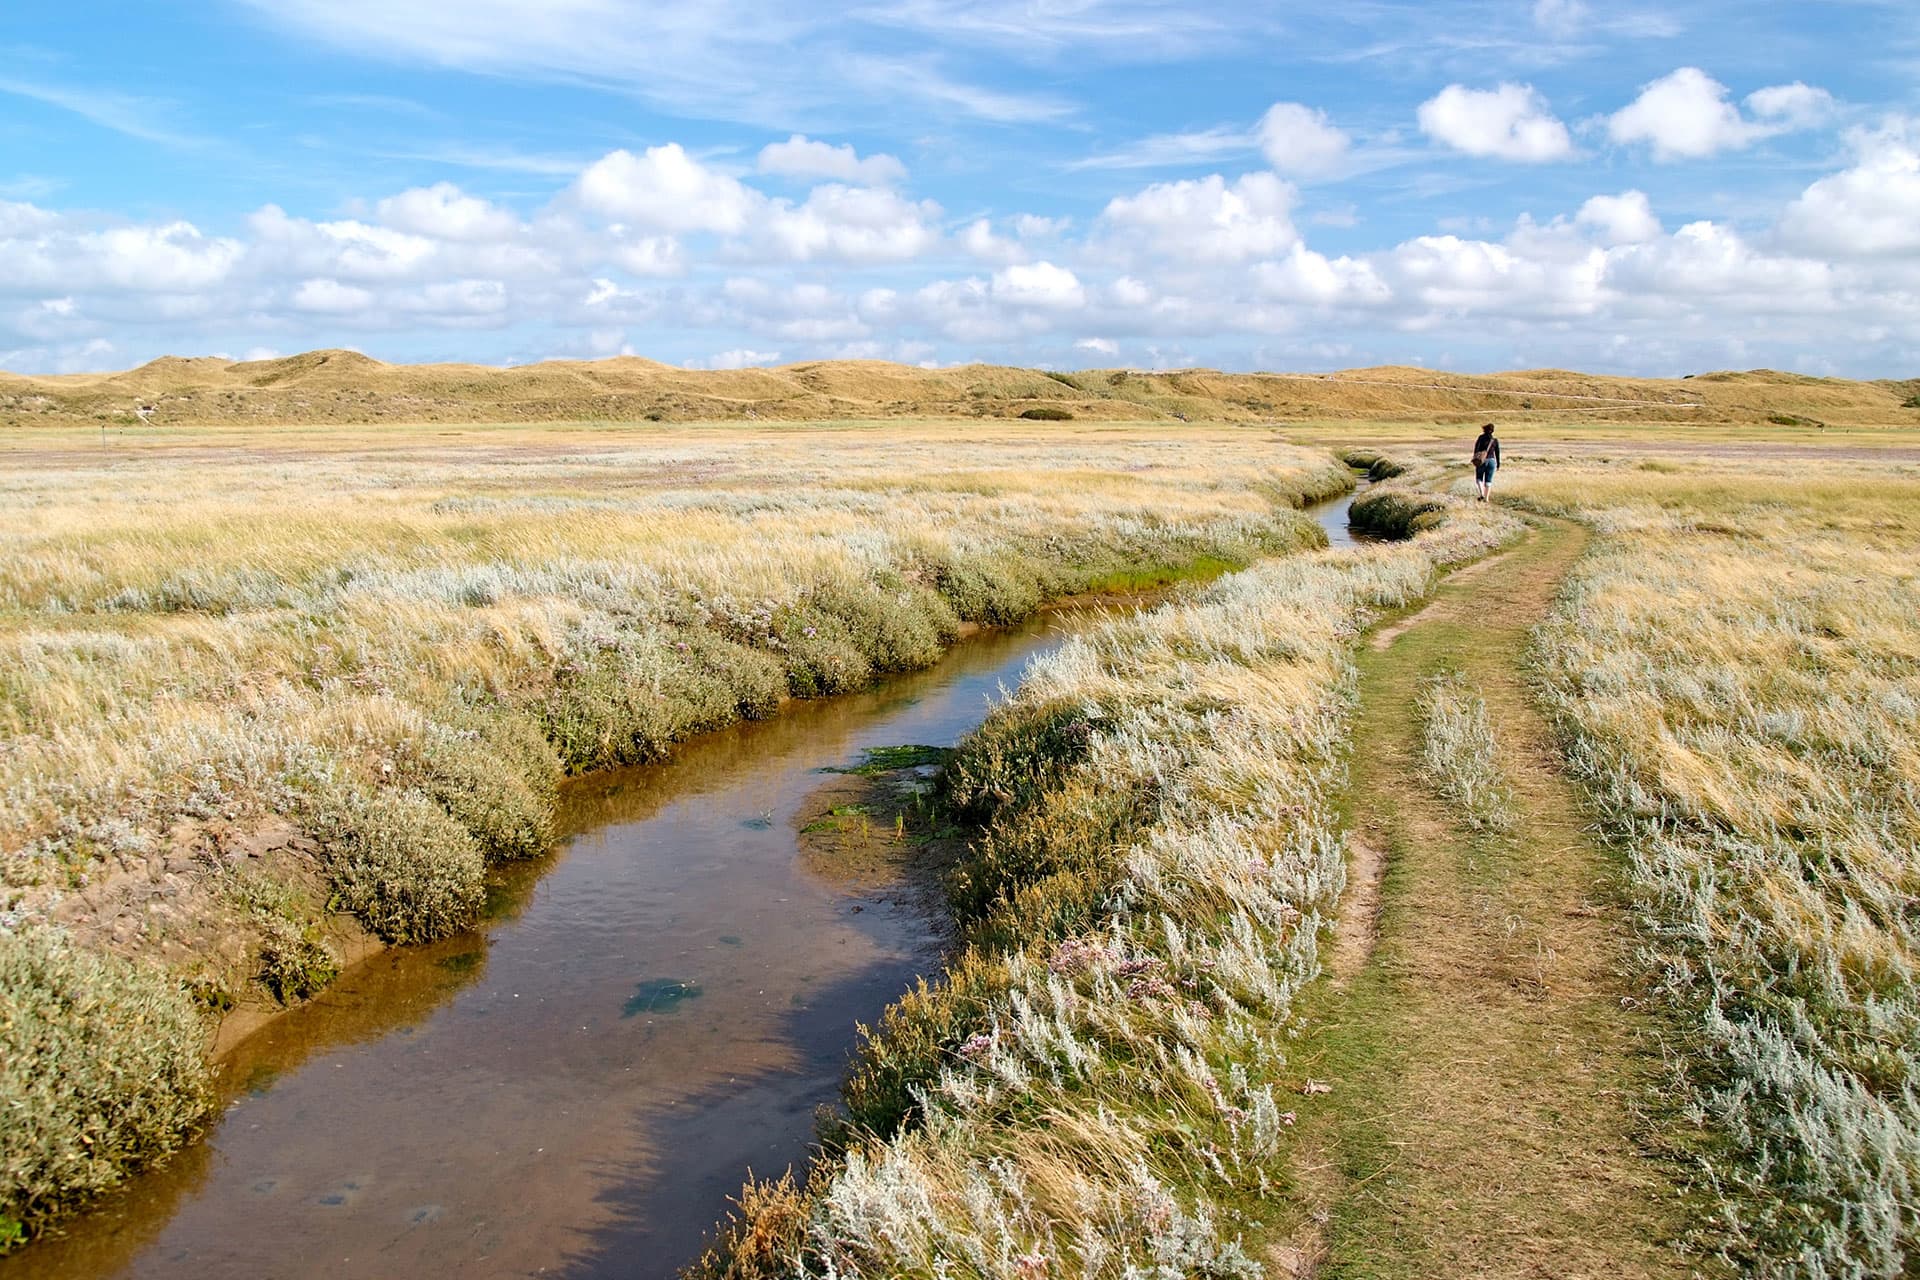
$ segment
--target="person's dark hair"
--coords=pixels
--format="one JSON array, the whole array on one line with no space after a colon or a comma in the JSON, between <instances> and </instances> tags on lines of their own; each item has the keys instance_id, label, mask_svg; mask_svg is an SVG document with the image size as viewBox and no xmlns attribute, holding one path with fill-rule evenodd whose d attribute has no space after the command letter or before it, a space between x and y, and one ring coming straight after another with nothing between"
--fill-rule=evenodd
<instances>
[{"instance_id":1,"label":"person's dark hair","mask_svg":"<svg viewBox=\"0 0 1920 1280\"><path fill-rule=\"evenodd\" d=\"M1495 424L1491 422L1484 424L1482 430L1486 432L1493 432L1495 429Z\"/></svg>"}]
</instances>

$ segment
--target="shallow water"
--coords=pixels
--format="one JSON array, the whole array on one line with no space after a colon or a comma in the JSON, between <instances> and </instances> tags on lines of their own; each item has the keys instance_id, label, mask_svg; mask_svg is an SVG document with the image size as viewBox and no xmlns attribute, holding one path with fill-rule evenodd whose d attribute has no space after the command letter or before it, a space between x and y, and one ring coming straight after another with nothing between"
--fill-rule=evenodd
<instances>
[{"instance_id":1,"label":"shallow water","mask_svg":"<svg viewBox=\"0 0 1920 1280\"><path fill-rule=\"evenodd\" d=\"M1315 519L1327 534L1331 547L1347 548L1383 541L1378 535L1355 529L1349 524L1351 507L1354 501L1368 486L1368 481L1361 478L1356 489L1339 497L1305 507L1303 513Z\"/></svg>"},{"instance_id":2,"label":"shallow water","mask_svg":"<svg viewBox=\"0 0 1920 1280\"><path fill-rule=\"evenodd\" d=\"M798 821L808 798L870 746L953 743L983 719L989 695L1087 615L1048 614L1025 628L972 638L934 669L687 742L664 764L590 776L563 796L561 852L502 877L483 929L429 946L389 951L350 971L328 993L251 1037L229 1064L236 1098L203 1142L0 1267L4 1280L77 1280L81 1277L667 1276L694 1257L747 1170L774 1175L805 1155L816 1107L835 1098L855 1031L940 959L940 916L920 882L853 883L799 853Z\"/></svg>"}]
</instances>

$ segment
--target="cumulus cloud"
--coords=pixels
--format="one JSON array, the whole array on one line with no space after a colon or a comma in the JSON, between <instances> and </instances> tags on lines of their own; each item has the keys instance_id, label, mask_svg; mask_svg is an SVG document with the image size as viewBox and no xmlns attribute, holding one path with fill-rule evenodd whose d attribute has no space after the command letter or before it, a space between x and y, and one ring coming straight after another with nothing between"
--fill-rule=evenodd
<instances>
[{"instance_id":1,"label":"cumulus cloud","mask_svg":"<svg viewBox=\"0 0 1920 1280\"><path fill-rule=\"evenodd\" d=\"M893 155L876 154L861 158L851 144L835 145L811 139L796 133L786 141L767 145L758 153L758 172L793 178L824 178L861 186L888 186L904 181L907 175L906 167Z\"/></svg>"},{"instance_id":2,"label":"cumulus cloud","mask_svg":"<svg viewBox=\"0 0 1920 1280\"><path fill-rule=\"evenodd\" d=\"M1474 90L1459 84L1450 85L1418 107L1417 118L1421 130L1433 140L1470 155L1530 163L1554 161L1571 156L1573 148L1568 129L1552 112L1545 100L1532 86L1505 82L1493 90Z\"/></svg>"},{"instance_id":3,"label":"cumulus cloud","mask_svg":"<svg viewBox=\"0 0 1920 1280\"><path fill-rule=\"evenodd\" d=\"M1255 280L1263 298L1322 307L1337 304L1368 306L1388 302L1391 292L1374 267L1365 261L1345 256L1333 260L1296 242L1282 259L1260 263L1255 269Z\"/></svg>"},{"instance_id":4,"label":"cumulus cloud","mask_svg":"<svg viewBox=\"0 0 1920 1280\"><path fill-rule=\"evenodd\" d=\"M366 289L344 284L330 278L317 278L302 282L294 291L289 304L297 311L326 314L347 314L362 311L372 306L375 296Z\"/></svg>"},{"instance_id":5,"label":"cumulus cloud","mask_svg":"<svg viewBox=\"0 0 1920 1280\"><path fill-rule=\"evenodd\" d=\"M1082 284L1072 271L1049 262L1041 261L1030 264L1014 264L994 273L991 284L992 298L1014 306L1057 310L1080 308L1087 299Z\"/></svg>"},{"instance_id":6,"label":"cumulus cloud","mask_svg":"<svg viewBox=\"0 0 1920 1280\"><path fill-rule=\"evenodd\" d=\"M1850 259L1884 257L1910 258L1920 256L1920 181L1920 122L1894 120L1875 130L1856 131L1849 138L1855 162L1844 171L1817 180L1785 209L1779 230L1784 242L1808 251Z\"/></svg>"},{"instance_id":7,"label":"cumulus cloud","mask_svg":"<svg viewBox=\"0 0 1920 1280\"><path fill-rule=\"evenodd\" d=\"M1295 199L1294 188L1269 172L1246 174L1230 184L1219 174L1202 179L1155 184L1134 195L1118 197L1109 202L1101 215L1102 229L1115 244L1138 255L1194 262L1239 262L1284 251L1299 238L1290 216Z\"/></svg>"},{"instance_id":8,"label":"cumulus cloud","mask_svg":"<svg viewBox=\"0 0 1920 1280\"><path fill-rule=\"evenodd\" d=\"M776 201L766 215L763 238L779 257L801 262L827 260L859 264L901 262L915 258L932 246L938 234L928 223L940 213L937 204L907 200L890 190L831 184L815 188L798 207Z\"/></svg>"},{"instance_id":9,"label":"cumulus cloud","mask_svg":"<svg viewBox=\"0 0 1920 1280\"><path fill-rule=\"evenodd\" d=\"M1638 190L1630 190L1618 195L1598 195L1587 200L1575 216L1576 223L1593 229L1606 244L1628 244L1645 242L1661 234L1662 228L1645 193Z\"/></svg>"},{"instance_id":10,"label":"cumulus cloud","mask_svg":"<svg viewBox=\"0 0 1920 1280\"><path fill-rule=\"evenodd\" d=\"M1759 89L1745 99L1752 116L1744 116L1730 98L1730 89L1697 67L1683 67L1644 86L1634 101L1607 119L1607 131L1613 141L1622 145L1647 143L1657 161L1705 158L1723 151L1743 149L1760 140L1820 123L1832 113L1836 105L1830 93L1798 82Z\"/></svg>"},{"instance_id":11,"label":"cumulus cloud","mask_svg":"<svg viewBox=\"0 0 1920 1280\"><path fill-rule=\"evenodd\" d=\"M1026 261L1029 255L1023 245L1017 240L995 234L990 219L980 218L968 224L958 236L958 242L969 255L980 261L1001 264Z\"/></svg>"},{"instance_id":12,"label":"cumulus cloud","mask_svg":"<svg viewBox=\"0 0 1920 1280\"><path fill-rule=\"evenodd\" d=\"M517 230L519 222L513 214L479 198L467 194L451 183L441 182L429 187L412 189L379 201L376 207L379 220L387 226L422 235L461 241L498 239L509 236Z\"/></svg>"},{"instance_id":13,"label":"cumulus cloud","mask_svg":"<svg viewBox=\"0 0 1920 1280\"><path fill-rule=\"evenodd\" d=\"M1349 135L1331 123L1326 113L1299 103L1284 102L1274 104L1263 116L1258 131L1262 153L1275 171L1316 176L1337 168L1346 157L1351 141Z\"/></svg>"},{"instance_id":14,"label":"cumulus cloud","mask_svg":"<svg viewBox=\"0 0 1920 1280\"><path fill-rule=\"evenodd\" d=\"M350 204L359 216L317 220L266 205L224 237L183 221L120 222L0 202L0 363L50 370L146 353L150 341L236 351L265 338L284 350L365 334L525 327L515 354L605 355L633 348L716 367L845 354L1026 361L1067 350L1112 362L1124 348L1144 361L1308 349L1303 343L1234 345L1310 327L1317 341L1386 359L1441 352L1393 342L1444 342L1466 364L1496 343L1560 345L1563 364L1664 360L1745 340L1766 352L1844 341L1859 363L1920 350L1920 125L1898 119L1849 135L1850 159L1808 184L1773 224L1696 221L1669 232L1642 189L1607 192L1507 224L1433 225L1432 233L1334 255L1310 245L1295 224L1296 190L1273 171L1158 183L1114 197L1089 227L1035 215L974 217L945 235L938 206L893 187L826 182L799 198L773 197L673 146L604 157L542 206L521 215L445 182ZM1771 128L1817 108L1817 90L1749 97L1744 123ZM676 221L658 211L674 191L707 210Z\"/></svg>"},{"instance_id":15,"label":"cumulus cloud","mask_svg":"<svg viewBox=\"0 0 1920 1280\"><path fill-rule=\"evenodd\" d=\"M648 148L640 156L624 149L613 151L588 167L574 186L581 204L595 213L632 221L654 231L735 233L743 230L766 198L732 177L715 171L689 156L677 142Z\"/></svg>"}]
</instances>

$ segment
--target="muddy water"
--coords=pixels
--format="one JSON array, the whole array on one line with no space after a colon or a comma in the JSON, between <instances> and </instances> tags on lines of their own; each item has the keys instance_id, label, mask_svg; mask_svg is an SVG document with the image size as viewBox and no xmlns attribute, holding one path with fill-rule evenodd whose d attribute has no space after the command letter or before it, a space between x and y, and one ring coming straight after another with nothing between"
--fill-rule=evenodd
<instances>
[{"instance_id":1,"label":"muddy water","mask_svg":"<svg viewBox=\"0 0 1920 1280\"><path fill-rule=\"evenodd\" d=\"M798 817L830 767L857 762L865 746L953 743L982 719L991 692L1086 615L1052 614L1021 630L973 638L935 669L683 744L669 763L584 779L564 798L562 851L501 881L485 928L435 945L386 953L348 973L331 991L250 1039L230 1064L236 1097L203 1143L0 1268L4 1280L137 1277L666 1276L691 1259L747 1169L776 1174L806 1151L815 1107L834 1098L860 1019L869 1020L938 959L940 926L923 884L855 885L798 853Z\"/></svg>"}]
</instances>

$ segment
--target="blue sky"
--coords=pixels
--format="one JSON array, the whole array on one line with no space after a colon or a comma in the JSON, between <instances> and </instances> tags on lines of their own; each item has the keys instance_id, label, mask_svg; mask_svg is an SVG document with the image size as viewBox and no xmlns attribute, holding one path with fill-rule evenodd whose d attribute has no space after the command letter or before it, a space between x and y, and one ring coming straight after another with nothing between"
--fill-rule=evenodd
<instances>
[{"instance_id":1,"label":"blue sky","mask_svg":"<svg viewBox=\"0 0 1920 1280\"><path fill-rule=\"evenodd\" d=\"M504 362L635 353L675 363L723 366L841 357L1089 366L1315 369L1393 362L1479 370L1547 365L1660 374L1757 365L1875 377L1920 374L1920 5L1890 2L1605 4L1589 0L1228 4L1212 0L920 0L821 7L801 0L467 0L206 0L196 5L13 2L0 20L0 367L29 372L123 367L163 354L256 355L343 344L385 359Z\"/></svg>"}]
</instances>

